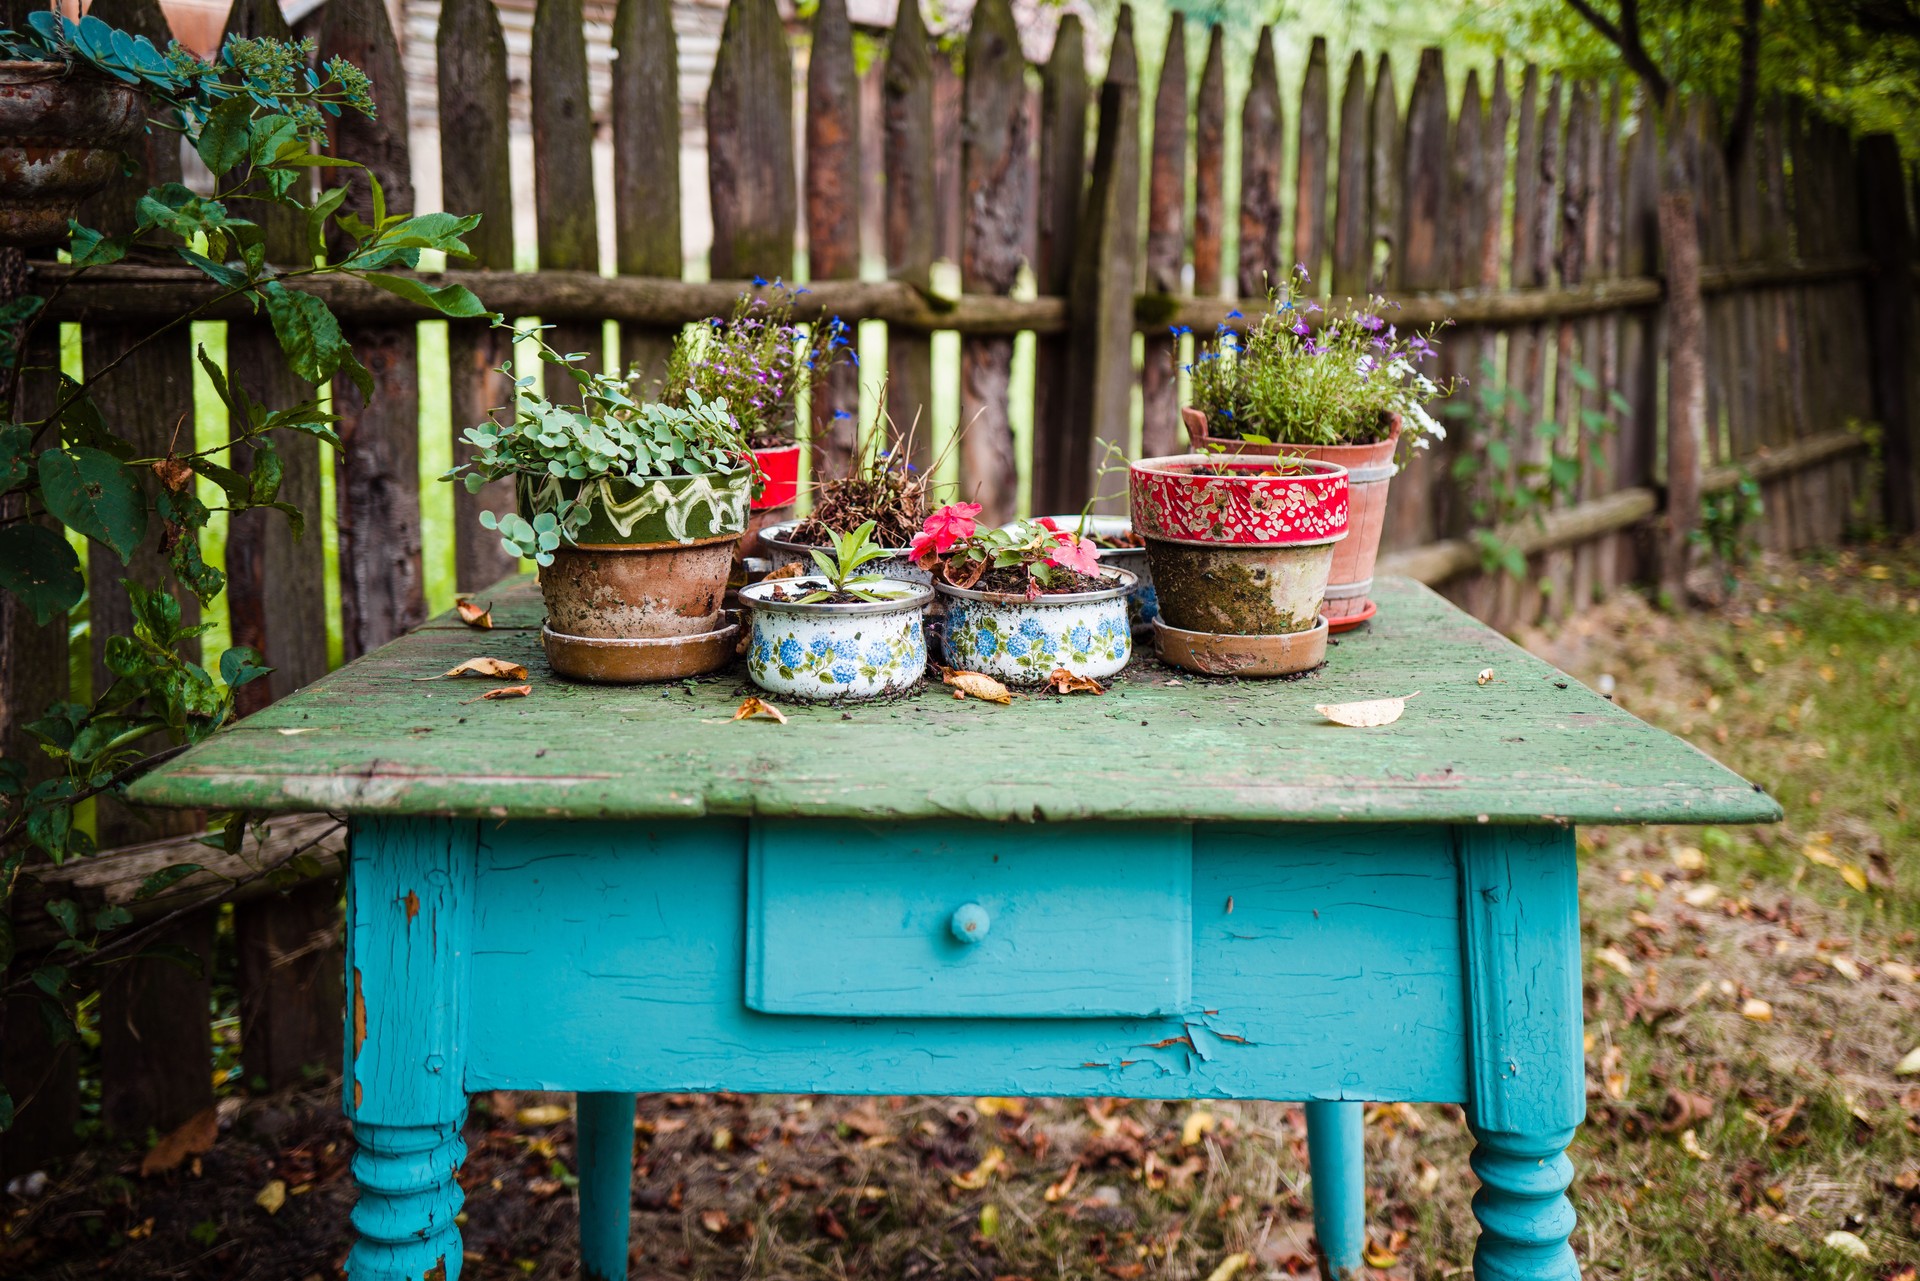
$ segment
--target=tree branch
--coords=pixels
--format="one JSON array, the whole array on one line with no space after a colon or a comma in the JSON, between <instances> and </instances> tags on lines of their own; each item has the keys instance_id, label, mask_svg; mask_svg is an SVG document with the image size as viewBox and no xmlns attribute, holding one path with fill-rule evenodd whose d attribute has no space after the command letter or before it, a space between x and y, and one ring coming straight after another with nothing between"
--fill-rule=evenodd
<instances>
[{"instance_id":1,"label":"tree branch","mask_svg":"<svg viewBox=\"0 0 1920 1281\"><path fill-rule=\"evenodd\" d=\"M1624 63L1645 85L1655 105L1664 109L1671 95L1671 85L1646 49L1640 29L1639 14L1639 0L1621 0L1621 17L1617 24L1600 12L1587 0L1566 0L1570 7L1600 35L1619 50Z\"/></svg>"}]
</instances>

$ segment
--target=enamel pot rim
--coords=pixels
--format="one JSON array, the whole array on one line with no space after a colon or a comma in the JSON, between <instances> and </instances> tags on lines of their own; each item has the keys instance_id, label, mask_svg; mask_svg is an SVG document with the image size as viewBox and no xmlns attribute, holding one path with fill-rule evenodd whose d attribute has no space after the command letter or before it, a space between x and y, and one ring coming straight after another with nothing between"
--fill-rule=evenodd
<instances>
[{"instance_id":1,"label":"enamel pot rim","mask_svg":"<svg viewBox=\"0 0 1920 1281\"><path fill-rule=\"evenodd\" d=\"M824 620L911 612L924 608L933 598L933 590L925 585L899 579L882 578L882 586L907 589L908 594L897 599L876 602L842 603L784 601L765 599L763 594L776 586L828 587L827 580L819 576L804 576L788 579L764 580L742 587L739 592L740 598L756 610L809 617Z\"/></svg>"}]
</instances>

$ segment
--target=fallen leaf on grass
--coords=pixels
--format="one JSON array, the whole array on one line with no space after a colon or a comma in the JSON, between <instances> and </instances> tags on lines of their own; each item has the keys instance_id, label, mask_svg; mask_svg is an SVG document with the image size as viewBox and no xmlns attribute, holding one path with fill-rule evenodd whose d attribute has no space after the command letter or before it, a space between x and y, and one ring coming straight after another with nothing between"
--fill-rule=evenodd
<instances>
[{"instance_id":1,"label":"fallen leaf on grass","mask_svg":"<svg viewBox=\"0 0 1920 1281\"><path fill-rule=\"evenodd\" d=\"M1398 1262L1398 1256L1390 1250L1369 1241L1363 1249L1363 1259L1368 1266L1378 1269L1383 1269L1395 1266Z\"/></svg>"},{"instance_id":2,"label":"fallen leaf on grass","mask_svg":"<svg viewBox=\"0 0 1920 1281\"><path fill-rule=\"evenodd\" d=\"M1618 948L1608 947L1601 947L1594 952L1594 959L1630 979L1635 976L1635 968L1629 959Z\"/></svg>"},{"instance_id":3,"label":"fallen leaf on grass","mask_svg":"<svg viewBox=\"0 0 1920 1281\"><path fill-rule=\"evenodd\" d=\"M731 718L736 721L760 718L783 724L787 723L787 716L776 707L757 697L747 696L740 704Z\"/></svg>"},{"instance_id":4,"label":"fallen leaf on grass","mask_svg":"<svg viewBox=\"0 0 1920 1281\"><path fill-rule=\"evenodd\" d=\"M218 1106L210 1106L195 1114L180 1126L160 1139L143 1159L139 1170L142 1177L174 1170L188 1157L204 1154L213 1147L218 1137Z\"/></svg>"},{"instance_id":5,"label":"fallen leaf on grass","mask_svg":"<svg viewBox=\"0 0 1920 1281\"><path fill-rule=\"evenodd\" d=\"M1057 667L1051 672L1048 679L1049 688L1062 695L1080 692L1086 692L1098 695L1106 692L1104 687L1094 678L1078 675L1063 667Z\"/></svg>"},{"instance_id":6,"label":"fallen leaf on grass","mask_svg":"<svg viewBox=\"0 0 1920 1281\"><path fill-rule=\"evenodd\" d=\"M1680 1136L1680 1145L1687 1154L1697 1160L1705 1161L1711 1159L1711 1155L1700 1143L1694 1129L1689 1128L1683 1131Z\"/></svg>"},{"instance_id":7,"label":"fallen leaf on grass","mask_svg":"<svg viewBox=\"0 0 1920 1281\"><path fill-rule=\"evenodd\" d=\"M954 1186L963 1190L980 1190L986 1186L994 1174L1005 1162L1005 1153L999 1146L991 1146L981 1161L971 1170L965 1173L953 1175L951 1180Z\"/></svg>"},{"instance_id":8,"label":"fallen leaf on grass","mask_svg":"<svg viewBox=\"0 0 1920 1281\"><path fill-rule=\"evenodd\" d=\"M1871 1252L1864 1240L1852 1232L1841 1230L1835 1230L1826 1234L1822 1242L1825 1247L1857 1260L1866 1261L1871 1258Z\"/></svg>"},{"instance_id":9,"label":"fallen leaf on grass","mask_svg":"<svg viewBox=\"0 0 1920 1281\"><path fill-rule=\"evenodd\" d=\"M997 680L986 674L968 671L960 671L941 667L943 682L956 688L955 699L963 699L969 695L977 699L1003 705L1010 704L1014 696L1008 688Z\"/></svg>"},{"instance_id":10,"label":"fallen leaf on grass","mask_svg":"<svg viewBox=\"0 0 1920 1281\"><path fill-rule=\"evenodd\" d=\"M1848 863L1842 865L1839 869L1840 875L1847 885L1855 891L1863 893L1868 890L1868 879L1864 870L1855 864Z\"/></svg>"},{"instance_id":11,"label":"fallen leaf on grass","mask_svg":"<svg viewBox=\"0 0 1920 1281\"><path fill-rule=\"evenodd\" d=\"M1902 983L1912 984L1920 981L1920 974L1911 966L1899 961L1888 960L1879 963L1879 969L1886 976Z\"/></svg>"},{"instance_id":12,"label":"fallen leaf on grass","mask_svg":"<svg viewBox=\"0 0 1920 1281\"><path fill-rule=\"evenodd\" d=\"M1027 1104L1023 1098L1009 1097L983 1096L975 1099L975 1107L980 1116L991 1116L1002 1115L1017 1118L1025 1117Z\"/></svg>"},{"instance_id":13,"label":"fallen leaf on grass","mask_svg":"<svg viewBox=\"0 0 1920 1281\"><path fill-rule=\"evenodd\" d=\"M1920 1074L1920 1046L1916 1046L1905 1055L1894 1068L1894 1076L1908 1076Z\"/></svg>"},{"instance_id":14,"label":"fallen leaf on grass","mask_svg":"<svg viewBox=\"0 0 1920 1281\"><path fill-rule=\"evenodd\" d=\"M418 680L432 680L470 676L491 679L508 679L523 680L529 675L525 666L506 660L489 657L476 657L463 662L439 676L414 678Z\"/></svg>"},{"instance_id":15,"label":"fallen leaf on grass","mask_svg":"<svg viewBox=\"0 0 1920 1281\"><path fill-rule=\"evenodd\" d=\"M465 700L465 703L511 699L529 696L532 688L530 684L504 686L488 690L475 699Z\"/></svg>"},{"instance_id":16,"label":"fallen leaf on grass","mask_svg":"<svg viewBox=\"0 0 1920 1281\"><path fill-rule=\"evenodd\" d=\"M1769 1002L1758 998L1749 998L1742 1004L1740 1012L1743 1017L1755 1022L1770 1023L1773 1019L1773 1010Z\"/></svg>"},{"instance_id":17,"label":"fallen leaf on grass","mask_svg":"<svg viewBox=\"0 0 1920 1281\"><path fill-rule=\"evenodd\" d=\"M1699 847L1683 845L1674 848L1671 852L1672 863L1680 870L1686 872L1695 872L1703 870L1706 864L1704 852Z\"/></svg>"},{"instance_id":18,"label":"fallen leaf on grass","mask_svg":"<svg viewBox=\"0 0 1920 1281\"><path fill-rule=\"evenodd\" d=\"M456 612L461 621L472 628L483 630L492 630L490 606L483 606L462 596L455 601Z\"/></svg>"},{"instance_id":19,"label":"fallen leaf on grass","mask_svg":"<svg viewBox=\"0 0 1920 1281\"><path fill-rule=\"evenodd\" d=\"M1834 970L1849 980L1856 983L1862 981L1863 973L1858 963L1853 958L1842 955L1836 955L1829 958L1829 963Z\"/></svg>"},{"instance_id":20,"label":"fallen leaf on grass","mask_svg":"<svg viewBox=\"0 0 1920 1281\"><path fill-rule=\"evenodd\" d=\"M256 1196L254 1203L271 1215L275 1215L285 1204L287 1197L287 1186L284 1181L276 1179L267 1183Z\"/></svg>"},{"instance_id":21,"label":"fallen leaf on grass","mask_svg":"<svg viewBox=\"0 0 1920 1281\"><path fill-rule=\"evenodd\" d=\"M542 1128L562 1123L570 1117L571 1113L567 1106L558 1104L545 1104L521 1108L515 1114L515 1120L518 1125L525 1128Z\"/></svg>"},{"instance_id":22,"label":"fallen leaf on grass","mask_svg":"<svg viewBox=\"0 0 1920 1281\"><path fill-rule=\"evenodd\" d=\"M1062 1178L1045 1189L1043 1195L1045 1200L1050 1203L1056 1203L1062 1200L1071 1192L1080 1172L1080 1161L1073 1161Z\"/></svg>"},{"instance_id":23,"label":"fallen leaf on grass","mask_svg":"<svg viewBox=\"0 0 1920 1281\"><path fill-rule=\"evenodd\" d=\"M1398 720L1404 712L1407 700L1417 696L1420 690L1406 696L1377 699L1330 705L1316 705L1315 710L1333 723L1347 727L1366 728L1385 726Z\"/></svg>"},{"instance_id":24,"label":"fallen leaf on grass","mask_svg":"<svg viewBox=\"0 0 1920 1281\"><path fill-rule=\"evenodd\" d=\"M1691 908L1708 908L1722 896L1722 890L1716 885L1710 882L1704 882L1684 890L1682 897Z\"/></svg>"},{"instance_id":25,"label":"fallen leaf on grass","mask_svg":"<svg viewBox=\"0 0 1920 1281\"><path fill-rule=\"evenodd\" d=\"M1198 1109L1188 1115L1183 1124L1181 1143L1183 1147L1195 1147L1204 1135L1214 1132L1217 1127L1217 1117L1210 1110Z\"/></svg>"},{"instance_id":26,"label":"fallen leaf on grass","mask_svg":"<svg viewBox=\"0 0 1920 1281\"><path fill-rule=\"evenodd\" d=\"M1207 1281L1230 1281L1251 1264L1253 1256L1247 1252L1238 1252L1226 1256L1208 1276Z\"/></svg>"},{"instance_id":27,"label":"fallen leaf on grass","mask_svg":"<svg viewBox=\"0 0 1920 1281\"><path fill-rule=\"evenodd\" d=\"M717 1235L724 1231L729 1223L729 1217L724 1210L712 1209L701 1212L700 1217L701 1224L709 1233Z\"/></svg>"},{"instance_id":28,"label":"fallen leaf on grass","mask_svg":"<svg viewBox=\"0 0 1920 1281\"><path fill-rule=\"evenodd\" d=\"M1668 1089L1660 1127L1667 1133L1690 1131L1695 1124L1706 1122L1712 1118L1716 1106L1713 1098L1706 1095L1678 1089Z\"/></svg>"}]
</instances>

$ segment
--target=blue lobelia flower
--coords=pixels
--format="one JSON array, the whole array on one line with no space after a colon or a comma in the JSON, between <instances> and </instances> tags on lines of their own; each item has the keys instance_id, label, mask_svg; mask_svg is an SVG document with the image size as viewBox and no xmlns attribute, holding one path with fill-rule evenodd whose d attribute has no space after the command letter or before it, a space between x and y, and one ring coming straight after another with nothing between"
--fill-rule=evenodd
<instances>
[{"instance_id":1,"label":"blue lobelia flower","mask_svg":"<svg viewBox=\"0 0 1920 1281\"><path fill-rule=\"evenodd\" d=\"M989 657L996 653L999 647L998 639L993 632L983 626L976 631L974 638L974 648L979 655Z\"/></svg>"},{"instance_id":2,"label":"blue lobelia flower","mask_svg":"<svg viewBox=\"0 0 1920 1281\"><path fill-rule=\"evenodd\" d=\"M778 653L781 664L790 668L798 666L802 660L805 652L795 636L787 636L780 641L778 647Z\"/></svg>"}]
</instances>

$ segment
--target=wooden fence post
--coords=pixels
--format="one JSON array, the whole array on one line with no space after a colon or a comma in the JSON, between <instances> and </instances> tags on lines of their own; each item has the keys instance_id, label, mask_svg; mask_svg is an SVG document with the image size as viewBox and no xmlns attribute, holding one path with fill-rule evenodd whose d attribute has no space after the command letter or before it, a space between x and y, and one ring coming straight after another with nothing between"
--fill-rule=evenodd
<instances>
[{"instance_id":1,"label":"wooden fence post","mask_svg":"<svg viewBox=\"0 0 1920 1281\"><path fill-rule=\"evenodd\" d=\"M933 127L933 66L918 0L901 0L887 54L884 83L885 252L889 277L926 291L936 251L934 132ZM927 334L898 326L888 327L887 413L896 432L911 432L912 462L924 471L933 460L931 344ZM1035 452L1037 460L1045 421L1036 410ZM1077 20L1069 16L1061 24L1073 23L1077 32Z\"/></svg>"},{"instance_id":2,"label":"wooden fence post","mask_svg":"<svg viewBox=\"0 0 1920 1281\"><path fill-rule=\"evenodd\" d=\"M1872 134L1861 141L1858 164L1865 245L1876 267L1868 283L1867 331L1872 354L1873 409L1882 429L1886 521L1896 531L1912 532L1920 521L1920 481L1911 398L1914 352L1912 261L1915 241L1906 206L1906 185L1898 147L1890 134Z\"/></svg>"},{"instance_id":3,"label":"wooden fence post","mask_svg":"<svg viewBox=\"0 0 1920 1281\"><path fill-rule=\"evenodd\" d=\"M1195 197L1193 241L1194 294L1204 297L1219 296L1222 282L1222 239L1225 222L1224 189L1224 161L1226 113L1223 29L1218 23L1212 28L1195 107Z\"/></svg>"},{"instance_id":4,"label":"wooden fence post","mask_svg":"<svg viewBox=\"0 0 1920 1281\"><path fill-rule=\"evenodd\" d=\"M735 0L728 7L706 102L710 193L714 235L710 259L711 277L719 281L754 276L790 278L793 273L796 208L793 123L792 53L774 0Z\"/></svg>"},{"instance_id":5,"label":"wooden fence post","mask_svg":"<svg viewBox=\"0 0 1920 1281\"><path fill-rule=\"evenodd\" d=\"M1659 225L1666 270L1669 360L1666 519L1661 571L1662 592L1671 608L1683 608L1687 600L1685 581L1691 558L1692 538L1699 523L1706 406L1705 371L1705 320L1700 289L1700 242L1693 193L1693 160L1677 126L1668 131L1671 140L1658 208Z\"/></svg>"},{"instance_id":6,"label":"wooden fence post","mask_svg":"<svg viewBox=\"0 0 1920 1281\"><path fill-rule=\"evenodd\" d=\"M481 214L481 223L466 237L475 267L509 272L514 267L508 71L503 29L493 0L445 0L441 8L436 50L441 159L442 208L457 215ZM498 371L511 357L510 337L484 320L448 321L449 404L453 462L460 463L472 453L462 433L485 420L494 409L512 403L512 379ZM504 477L471 494L463 483L454 484L455 584L461 592L479 591L518 570L518 558L506 552L498 535L478 524L481 512L507 513L514 509L513 481Z\"/></svg>"},{"instance_id":7,"label":"wooden fence post","mask_svg":"<svg viewBox=\"0 0 1920 1281\"><path fill-rule=\"evenodd\" d=\"M973 11L966 44L961 163L964 210L961 274L964 293L1010 294L1023 260L1032 196L1024 59L1009 0L983 0ZM1019 472L1009 418L1008 394L1013 346L1011 335L966 336L962 339L960 471L962 498L983 504L982 521L997 524L1012 518L1017 504Z\"/></svg>"},{"instance_id":8,"label":"wooden fence post","mask_svg":"<svg viewBox=\"0 0 1920 1281\"><path fill-rule=\"evenodd\" d=\"M1367 289L1371 256L1368 197L1368 105L1365 55L1357 51L1350 62L1341 103L1333 231L1331 293L1335 298L1359 297Z\"/></svg>"},{"instance_id":9,"label":"wooden fence post","mask_svg":"<svg viewBox=\"0 0 1920 1281\"><path fill-rule=\"evenodd\" d=\"M1368 288L1383 291L1397 286L1399 277L1401 185L1403 177L1402 142L1397 101L1390 59L1383 53L1378 61L1369 113L1367 153L1369 228L1366 262Z\"/></svg>"},{"instance_id":10,"label":"wooden fence post","mask_svg":"<svg viewBox=\"0 0 1920 1281\"><path fill-rule=\"evenodd\" d=\"M1286 266L1279 261L1283 214L1281 200L1283 110L1280 102L1271 27L1261 29L1241 118L1241 187L1237 279L1239 296L1244 299L1264 299L1269 289L1285 284Z\"/></svg>"},{"instance_id":11,"label":"wooden fence post","mask_svg":"<svg viewBox=\"0 0 1920 1281\"><path fill-rule=\"evenodd\" d=\"M1306 267L1315 294L1325 294L1328 281L1324 279L1328 249L1327 209L1330 113L1330 93L1326 43L1323 37L1314 37L1302 86L1299 116L1294 213L1293 262Z\"/></svg>"},{"instance_id":12,"label":"wooden fence post","mask_svg":"<svg viewBox=\"0 0 1920 1281\"><path fill-rule=\"evenodd\" d=\"M1086 122L1089 93L1085 62L1084 35L1079 17L1069 12L1060 21L1049 60L1042 72L1041 123L1039 144L1035 278L1040 293L1066 297L1070 289L1086 176ZM1039 515L1057 511L1050 498L1059 493L1070 450L1069 372L1071 356L1067 334L1037 335L1031 472L1031 507Z\"/></svg>"},{"instance_id":13,"label":"wooden fence post","mask_svg":"<svg viewBox=\"0 0 1920 1281\"><path fill-rule=\"evenodd\" d=\"M1087 200L1080 227L1069 300L1072 353L1069 377L1071 414L1064 465L1044 509L1065 512L1081 508L1091 492L1097 443L1104 439L1125 445L1132 412L1134 303L1140 259L1139 234L1140 158L1139 95L1130 6L1123 5L1100 98L1099 126ZM1035 494L1036 511L1043 505Z\"/></svg>"},{"instance_id":14,"label":"wooden fence post","mask_svg":"<svg viewBox=\"0 0 1920 1281\"><path fill-rule=\"evenodd\" d=\"M821 0L815 16L808 67L805 174L809 278L813 280L857 280L860 267L860 158L858 128L859 101L852 38L845 0ZM816 482L850 473L859 433L859 370L849 362L834 368L811 395L811 473Z\"/></svg>"},{"instance_id":15,"label":"wooden fence post","mask_svg":"<svg viewBox=\"0 0 1920 1281\"><path fill-rule=\"evenodd\" d=\"M1448 104L1443 61L1439 49L1422 50L1398 154L1403 163L1394 247L1395 283L1408 291L1446 288L1452 250L1446 241L1449 212ZM1392 492L1381 546L1389 550L1410 547L1432 540L1436 532L1436 508L1450 479L1432 449L1417 452L1404 467Z\"/></svg>"},{"instance_id":16,"label":"wooden fence post","mask_svg":"<svg viewBox=\"0 0 1920 1281\"><path fill-rule=\"evenodd\" d=\"M625 275L680 279L684 271L680 166L681 130L677 40L672 21L672 0L620 0L614 19L613 46L616 55L611 94L614 171L613 189L616 271ZM663 378L676 329L623 324L620 328L620 364L640 371L647 388Z\"/></svg>"},{"instance_id":17,"label":"wooden fence post","mask_svg":"<svg viewBox=\"0 0 1920 1281\"><path fill-rule=\"evenodd\" d=\"M541 268L595 272L601 267L592 155L593 133L582 0L537 0L532 34L530 87L538 261ZM552 322L545 339L560 353L585 352L584 368L598 370L605 366L604 326L595 321Z\"/></svg>"},{"instance_id":18,"label":"wooden fence post","mask_svg":"<svg viewBox=\"0 0 1920 1281\"><path fill-rule=\"evenodd\" d=\"M1184 15L1173 14L1156 94L1149 189L1145 292L1169 301L1184 290L1181 269L1185 258L1185 202L1188 114ZM1179 419L1177 363L1180 345L1163 325L1148 331L1143 344L1141 456L1151 457L1180 452L1177 442L1184 436Z\"/></svg>"},{"instance_id":19,"label":"wooden fence post","mask_svg":"<svg viewBox=\"0 0 1920 1281\"><path fill-rule=\"evenodd\" d=\"M336 495L339 512L339 564L344 658L355 658L418 624L425 616L419 486L417 326L411 323L371 324L344 325L348 339L372 377L375 394L365 397L349 378L337 377L332 388L343 448L337 451ZM398 44L383 0L334 0L326 6L319 43L322 56L343 56L371 78L380 111L372 120L349 111L334 123L335 153L368 166L382 185L391 211L413 210L404 73ZM352 169L324 169L327 179L351 188L345 204L365 220L371 218L370 190Z\"/></svg>"}]
</instances>

